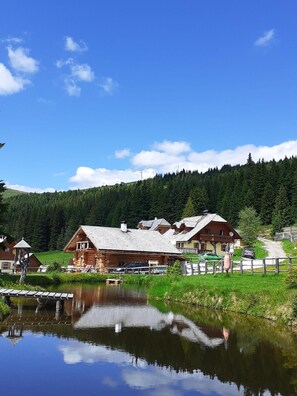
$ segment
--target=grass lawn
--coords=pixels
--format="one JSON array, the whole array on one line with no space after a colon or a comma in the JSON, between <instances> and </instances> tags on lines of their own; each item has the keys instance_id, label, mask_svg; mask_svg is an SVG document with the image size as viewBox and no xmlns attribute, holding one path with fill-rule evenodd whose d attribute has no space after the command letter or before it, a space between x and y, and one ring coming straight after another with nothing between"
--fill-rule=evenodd
<instances>
[{"instance_id":1,"label":"grass lawn","mask_svg":"<svg viewBox=\"0 0 297 396\"><path fill-rule=\"evenodd\" d=\"M72 253L65 253L62 251L46 251L48 252L43 252L35 253L36 257L41 261L43 265L47 265L51 264L55 262L58 263L63 266L67 266L69 262L70 259L74 257Z\"/></svg>"},{"instance_id":2,"label":"grass lawn","mask_svg":"<svg viewBox=\"0 0 297 396\"><path fill-rule=\"evenodd\" d=\"M183 302L195 305L199 305L214 309L219 309L245 313L278 321L284 323L297 325L297 316L295 311L297 302L297 290L293 288L288 288L285 282L286 274L275 275L271 274L264 276L261 274L239 274L235 273L228 276L224 274L193 276L178 276L172 277L168 276L156 277L152 279L148 279L149 285L148 293L153 298Z\"/></svg>"}]
</instances>

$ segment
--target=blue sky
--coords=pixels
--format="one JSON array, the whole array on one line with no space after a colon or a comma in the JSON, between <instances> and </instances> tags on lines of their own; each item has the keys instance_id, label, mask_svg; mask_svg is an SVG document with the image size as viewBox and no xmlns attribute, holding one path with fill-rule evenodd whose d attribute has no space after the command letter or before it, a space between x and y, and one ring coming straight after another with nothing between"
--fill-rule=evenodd
<instances>
[{"instance_id":1,"label":"blue sky","mask_svg":"<svg viewBox=\"0 0 297 396\"><path fill-rule=\"evenodd\" d=\"M71 1L3 0L1 4L0 25L0 142L6 142L0 153L1 178L7 186L29 191L65 190L125 182L153 176L155 173L170 172L186 169L206 171L209 167L245 163L250 151L254 159L277 159L297 154L297 4L295 0L278 1L198 0L97 0Z\"/></svg>"}]
</instances>

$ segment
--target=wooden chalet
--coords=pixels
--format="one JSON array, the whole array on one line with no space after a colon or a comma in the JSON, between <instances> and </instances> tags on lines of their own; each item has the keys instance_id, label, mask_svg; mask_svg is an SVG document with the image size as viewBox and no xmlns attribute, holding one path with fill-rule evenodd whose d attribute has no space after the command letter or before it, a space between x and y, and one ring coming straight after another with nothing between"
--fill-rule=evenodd
<instances>
[{"instance_id":1,"label":"wooden chalet","mask_svg":"<svg viewBox=\"0 0 297 396\"><path fill-rule=\"evenodd\" d=\"M159 219L156 217L152 220L141 220L138 224L137 228L142 230L155 231L159 231L159 233L163 234L170 229L171 225L170 223L163 218Z\"/></svg>"},{"instance_id":2,"label":"wooden chalet","mask_svg":"<svg viewBox=\"0 0 297 396\"><path fill-rule=\"evenodd\" d=\"M94 269L102 273L107 272L111 268L119 267L125 264L135 262L140 263L146 266L151 263L163 265L167 265L170 261L181 258L181 253L157 231L145 232L139 229L128 229L126 224L122 223L121 227L117 228L108 227L88 226L84 225L79 228L65 247L63 251L74 253L73 263L75 267L83 270Z\"/></svg>"},{"instance_id":3,"label":"wooden chalet","mask_svg":"<svg viewBox=\"0 0 297 396\"><path fill-rule=\"evenodd\" d=\"M4 249L0 249L0 271L3 273L9 273L18 272L18 262L14 267L15 257L15 245L17 245L16 241L9 242L4 238L0 238L0 242ZM38 258L33 254L35 253L30 253L29 256L28 272L37 272L38 268L42 264Z\"/></svg>"},{"instance_id":4,"label":"wooden chalet","mask_svg":"<svg viewBox=\"0 0 297 396\"><path fill-rule=\"evenodd\" d=\"M174 223L170 230L165 233L164 237L178 248L182 253L197 253L212 252L220 255L224 254L230 245L234 245L236 241L242 239L233 227L229 225L227 221L217 214L206 213L200 216L190 217L185 218L178 222Z\"/></svg>"}]
</instances>

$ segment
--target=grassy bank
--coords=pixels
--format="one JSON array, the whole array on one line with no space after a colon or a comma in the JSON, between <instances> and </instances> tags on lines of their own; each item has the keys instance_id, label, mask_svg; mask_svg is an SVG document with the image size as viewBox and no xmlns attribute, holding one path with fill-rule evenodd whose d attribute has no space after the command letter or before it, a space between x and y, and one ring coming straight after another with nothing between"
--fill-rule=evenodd
<instances>
[{"instance_id":1,"label":"grassy bank","mask_svg":"<svg viewBox=\"0 0 297 396\"><path fill-rule=\"evenodd\" d=\"M235 273L228 276L223 274L200 276L180 276L176 275L164 276L136 275L123 275L124 284L134 284L147 286L149 297L156 300L168 300L220 310L237 312L265 318L284 324L297 326L297 288L287 286L285 282L286 274L275 275L271 274L264 276L260 274L241 274ZM111 275L100 275L96 273L57 273L27 274L26 285L21 285L25 289L27 285L36 286L46 286L65 283L105 283L106 279L112 277ZM4 287L9 284L17 284L20 276L12 275L1 275L0 286ZM4 309L1 303L0 312Z\"/></svg>"},{"instance_id":2,"label":"grassy bank","mask_svg":"<svg viewBox=\"0 0 297 396\"><path fill-rule=\"evenodd\" d=\"M219 274L215 276L196 276L184 277L180 276L170 277L139 277L138 280L132 276L125 278L126 282L138 282L149 286L148 291L150 298L157 299L168 300L206 307L213 309L226 310L242 313L265 318L289 325L297 326L297 290L286 285L285 280L286 275L282 274L278 276L271 274L264 276L257 274L234 274L227 276L224 274Z\"/></svg>"}]
</instances>

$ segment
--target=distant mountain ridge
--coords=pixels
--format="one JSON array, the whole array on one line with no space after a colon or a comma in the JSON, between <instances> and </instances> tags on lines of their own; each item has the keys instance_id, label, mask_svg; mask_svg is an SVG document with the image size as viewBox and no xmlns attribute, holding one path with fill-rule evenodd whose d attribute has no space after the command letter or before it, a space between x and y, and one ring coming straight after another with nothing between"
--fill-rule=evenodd
<instances>
[{"instance_id":1,"label":"distant mountain ridge","mask_svg":"<svg viewBox=\"0 0 297 396\"><path fill-rule=\"evenodd\" d=\"M7 188L7 190L6 188L3 194L3 198L5 199L19 195L25 194L29 194L27 192L11 189Z\"/></svg>"}]
</instances>

